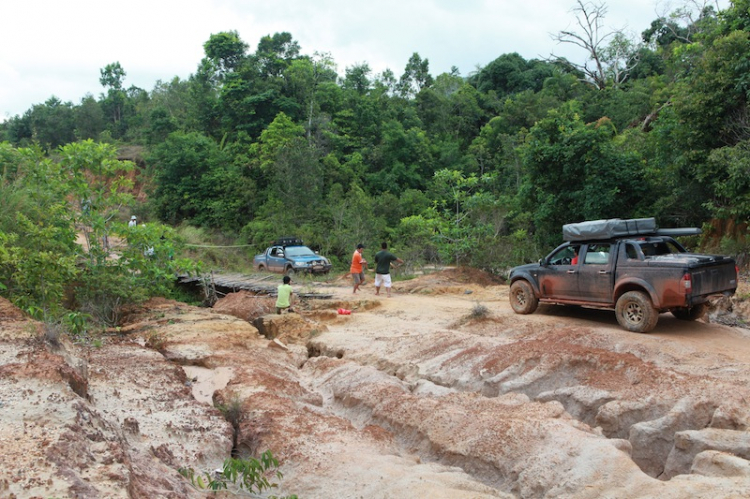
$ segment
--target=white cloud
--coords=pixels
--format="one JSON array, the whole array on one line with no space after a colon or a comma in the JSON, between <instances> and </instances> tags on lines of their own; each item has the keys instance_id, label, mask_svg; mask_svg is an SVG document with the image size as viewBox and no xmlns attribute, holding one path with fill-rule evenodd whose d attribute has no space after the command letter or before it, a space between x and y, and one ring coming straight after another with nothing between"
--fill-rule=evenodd
<instances>
[{"instance_id":1,"label":"white cloud","mask_svg":"<svg viewBox=\"0 0 750 499\"><path fill-rule=\"evenodd\" d=\"M87 93L98 95L104 90L99 83L100 69L112 62L120 62L127 74L124 82L150 91L158 79L186 78L195 71L203 55L203 45L214 32L236 30L253 51L262 36L284 31L290 32L308 55L316 51L331 53L341 75L346 67L366 61L376 74L389 67L399 77L412 53L428 59L434 77L456 65L464 76L506 53L517 52L527 59L547 57L552 52L574 58L579 55L572 47L557 45L549 35L572 25L574 0L429 0L277 0L134 0L119 3L88 0L29 0L4 3L0 10L0 119L22 113L52 96L78 104ZM607 26L614 28L628 27L637 35L657 17L658 0L608 0ZM730 0L720 0L723 8Z\"/></svg>"}]
</instances>

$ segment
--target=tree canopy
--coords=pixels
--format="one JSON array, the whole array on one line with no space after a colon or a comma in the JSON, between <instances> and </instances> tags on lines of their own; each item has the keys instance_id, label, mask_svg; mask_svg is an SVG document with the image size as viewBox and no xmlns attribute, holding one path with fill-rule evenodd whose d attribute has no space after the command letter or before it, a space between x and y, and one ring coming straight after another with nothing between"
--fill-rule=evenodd
<instances>
[{"instance_id":1,"label":"tree canopy","mask_svg":"<svg viewBox=\"0 0 750 499\"><path fill-rule=\"evenodd\" d=\"M558 32L556 40L579 47L583 65L555 57L527 60L516 52L502 54L465 77L456 70L433 76L429 60L414 52L400 72L387 69L375 75L367 61L339 69L331 53L306 54L290 32L267 34L254 47L233 30L212 34L203 46L205 55L189 78L157 82L151 92L127 85L127 71L116 61L101 69L102 95L85 95L78 104L52 98L0 124L2 174L6 192L15 191L22 165L61 169L60 151L90 154L94 143L120 150L141 149L134 171L148 198L124 203L144 208L156 220L171 225L185 223L221 231L258 248L279 235L295 234L335 259L346 259L355 243L391 240L391 247L418 260L471 264L496 271L537 257L558 241L561 224L596 218L655 216L662 226L706 224L713 219L741 229L748 223L748 96L750 92L750 19L747 0L737 0L720 13L709 6L690 2L669 15L656 18L637 40L618 29L608 29L606 4L579 1L571 13L574 28ZM38 226L14 215L16 210L32 221L35 208L15 195L3 196L3 241L20 241L23 234L45 239L49 234L31 230L59 230L59 222ZM706 241L724 236L745 249L744 233L738 230L728 234L710 234ZM50 213L64 208L40 203ZM67 246L69 236L55 238Z\"/></svg>"}]
</instances>

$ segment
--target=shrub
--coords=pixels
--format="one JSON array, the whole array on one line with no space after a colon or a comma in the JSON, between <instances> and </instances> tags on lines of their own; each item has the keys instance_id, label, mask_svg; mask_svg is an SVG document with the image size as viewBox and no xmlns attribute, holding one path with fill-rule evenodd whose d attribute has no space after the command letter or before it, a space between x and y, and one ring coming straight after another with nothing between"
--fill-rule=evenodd
<instances>
[{"instance_id":1,"label":"shrub","mask_svg":"<svg viewBox=\"0 0 750 499\"><path fill-rule=\"evenodd\" d=\"M180 468L179 472L190 481L191 485L199 490L226 490L236 494L244 492L251 494L260 494L278 487L277 483L271 480L284 478L282 474L278 469L279 464L277 459L273 457L271 451L267 450L261 454L259 458L237 459L229 458L224 461L222 470L212 475L208 473L198 474L191 468ZM285 499L297 499L297 495L288 495Z\"/></svg>"}]
</instances>

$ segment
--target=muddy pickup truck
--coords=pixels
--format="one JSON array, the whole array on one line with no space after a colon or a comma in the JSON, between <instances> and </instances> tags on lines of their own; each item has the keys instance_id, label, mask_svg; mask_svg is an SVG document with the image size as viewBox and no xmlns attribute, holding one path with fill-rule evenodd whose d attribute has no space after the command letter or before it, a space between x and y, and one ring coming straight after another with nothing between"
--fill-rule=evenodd
<instances>
[{"instance_id":1,"label":"muddy pickup truck","mask_svg":"<svg viewBox=\"0 0 750 499\"><path fill-rule=\"evenodd\" d=\"M614 310L619 324L628 331L646 333L656 326L660 313L670 311L677 319L694 320L704 316L710 298L719 295L732 295L736 291L738 271L735 261L731 257L690 253L671 236L700 234L699 228L658 229L653 218L638 219L611 219L568 224L563 227L563 238L565 242L537 263L515 267L510 274L510 304L517 314L532 314L540 302L564 305L573 305Z\"/></svg>"},{"instance_id":2,"label":"muddy pickup truck","mask_svg":"<svg viewBox=\"0 0 750 499\"><path fill-rule=\"evenodd\" d=\"M332 266L328 259L316 253L304 244L302 240L297 238L287 237L276 241L262 253L254 257L253 266L257 270L283 273L290 276L298 273L313 274L328 274Z\"/></svg>"}]
</instances>

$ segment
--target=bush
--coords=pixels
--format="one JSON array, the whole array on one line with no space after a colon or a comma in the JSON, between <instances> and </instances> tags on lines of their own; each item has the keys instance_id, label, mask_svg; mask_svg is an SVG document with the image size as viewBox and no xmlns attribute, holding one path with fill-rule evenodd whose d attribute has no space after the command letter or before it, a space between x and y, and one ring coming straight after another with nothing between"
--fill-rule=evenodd
<instances>
[{"instance_id":1,"label":"bush","mask_svg":"<svg viewBox=\"0 0 750 499\"><path fill-rule=\"evenodd\" d=\"M192 486L199 490L227 490L234 494L245 492L252 494L260 494L278 487L277 483L271 480L284 478L282 474L278 469L279 464L277 459L273 457L271 451L267 450L261 454L259 458L238 459L230 458L225 460L221 471L212 475L208 473L198 474L191 468L179 468L179 472L190 481ZM297 499L297 495L288 495L285 499Z\"/></svg>"}]
</instances>

